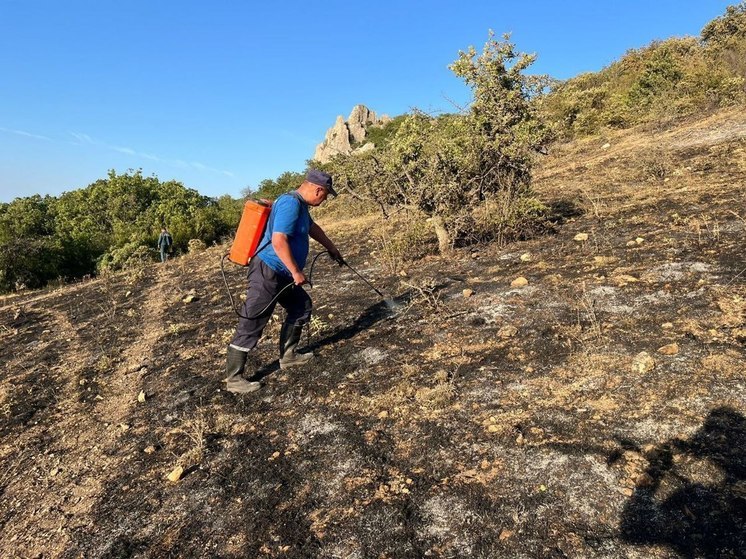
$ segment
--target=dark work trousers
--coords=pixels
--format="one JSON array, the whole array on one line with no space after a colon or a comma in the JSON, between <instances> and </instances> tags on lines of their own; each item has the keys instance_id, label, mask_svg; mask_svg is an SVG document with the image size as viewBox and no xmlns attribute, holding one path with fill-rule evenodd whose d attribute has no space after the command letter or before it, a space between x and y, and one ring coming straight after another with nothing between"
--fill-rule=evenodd
<instances>
[{"instance_id":1,"label":"dark work trousers","mask_svg":"<svg viewBox=\"0 0 746 559\"><path fill-rule=\"evenodd\" d=\"M276 303L280 304L287 312L285 323L293 325L304 325L310 320L312 308L312 300L302 287L296 286L285 290L278 300L256 318L239 318L239 323L230 346L241 351L248 352L256 346L267 323L273 312ZM253 317L258 315L282 289L293 282L292 278L277 273L268 266L259 258L253 258L249 263L247 296L241 312L245 317Z\"/></svg>"}]
</instances>

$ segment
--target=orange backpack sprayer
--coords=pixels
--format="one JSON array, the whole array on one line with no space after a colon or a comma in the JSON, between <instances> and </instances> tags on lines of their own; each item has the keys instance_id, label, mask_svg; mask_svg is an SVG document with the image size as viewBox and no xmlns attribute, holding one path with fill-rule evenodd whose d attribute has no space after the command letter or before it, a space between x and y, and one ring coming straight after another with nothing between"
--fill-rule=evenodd
<instances>
[{"instance_id":1,"label":"orange backpack sprayer","mask_svg":"<svg viewBox=\"0 0 746 559\"><path fill-rule=\"evenodd\" d=\"M250 319L255 319L262 315L280 296L285 290L295 287L294 283L290 283L282 289L268 305L255 316L246 316L240 313L236 307L225 275L224 262L226 258L232 262L244 267L248 265L252 258L267 247L271 242L270 240L261 247L257 248L263 237L271 211L272 203L268 200L255 201L249 200L245 203L242 215L230 252L224 255L221 260L221 270L224 283L232 306L236 314L240 317ZM347 266L353 272L382 298L391 309L394 301L387 299L381 291L376 288L365 278L342 259L338 264ZM309 274L308 283L312 285L313 268L318 257L329 252L324 251L316 255L313 260Z\"/></svg>"},{"instance_id":2,"label":"orange backpack sprayer","mask_svg":"<svg viewBox=\"0 0 746 559\"><path fill-rule=\"evenodd\" d=\"M269 242L260 248L257 248L263 236L271 210L271 202L267 200L249 200L245 203L242 215L230 252L224 255L221 260L221 272L231 305L238 316L252 319L258 317L246 317L237 310L225 275L224 262L226 258L232 262L244 267L248 265L251 259L270 244Z\"/></svg>"},{"instance_id":3,"label":"orange backpack sprayer","mask_svg":"<svg viewBox=\"0 0 746 559\"><path fill-rule=\"evenodd\" d=\"M233 244L229 253L228 257L232 262L241 266L247 266L251 258L258 252L257 249L263 235L271 209L271 204L267 201L257 201L249 200L245 203L242 215Z\"/></svg>"}]
</instances>

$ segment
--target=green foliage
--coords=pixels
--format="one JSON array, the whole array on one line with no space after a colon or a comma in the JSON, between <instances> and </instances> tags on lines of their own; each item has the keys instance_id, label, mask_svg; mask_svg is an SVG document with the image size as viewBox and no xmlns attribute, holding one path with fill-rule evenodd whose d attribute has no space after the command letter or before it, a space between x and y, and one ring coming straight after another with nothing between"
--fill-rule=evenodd
<instances>
[{"instance_id":1,"label":"green foliage","mask_svg":"<svg viewBox=\"0 0 746 559\"><path fill-rule=\"evenodd\" d=\"M703 30L701 41L691 37L657 41L642 49L629 51L623 58L597 73L582 74L563 83L555 84L550 94L537 100L537 105L560 136L575 137L595 133L605 127L622 128L657 120L681 117L720 107L746 103L746 2L739 5L728 7L725 14L709 23Z\"/></svg>"},{"instance_id":2,"label":"green foliage","mask_svg":"<svg viewBox=\"0 0 746 559\"><path fill-rule=\"evenodd\" d=\"M392 209L405 208L429 217L438 237L440 250L445 251L459 241L473 238L474 212L490 197L498 193L512 204L530 196L530 180L533 150L548 140L549 132L538 118L532 99L546 87L547 78L526 75L525 70L534 62L534 56L517 53L507 37L499 42L490 35L481 54L473 48L461 53L451 68L456 75L464 80L473 92L473 102L467 113L431 117L419 112L406 115L397 123L395 132L382 147L366 154L336 157L327 167L334 175L338 185L359 197L375 200L387 214ZM502 222L484 236L502 238L506 221Z\"/></svg>"},{"instance_id":3,"label":"green foliage","mask_svg":"<svg viewBox=\"0 0 746 559\"><path fill-rule=\"evenodd\" d=\"M406 117L404 114L396 117L382 126L372 126L368 128L365 142L371 142L379 149L384 147L396 134L399 128L404 121Z\"/></svg>"},{"instance_id":4,"label":"green foliage","mask_svg":"<svg viewBox=\"0 0 746 559\"><path fill-rule=\"evenodd\" d=\"M110 270L122 269L129 270L139 268L142 264L150 259L150 255L151 249L147 246L139 244L136 240L113 249L102 256L98 263L98 272L104 272Z\"/></svg>"},{"instance_id":5,"label":"green foliage","mask_svg":"<svg viewBox=\"0 0 746 559\"><path fill-rule=\"evenodd\" d=\"M155 256L155 245L161 226L166 225L172 233L175 249L184 252L190 239L198 239L208 244L228 234L238 224L243 203L228 196L215 199L205 197L175 181L161 182L155 177L145 177L138 171L118 175L112 170L105 179L98 180L85 188L65 193L57 198L35 196L17 199L0 207L0 291L9 291L20 286L39 287L56 278L74 278L110 269L129 268Z\"/></svg>"},{"instance_id":6,"label":"green foliage","mask_svg":"<svg viewBox=\"0 0 746 559\"><path fill-rule=\"evenodd\" d=\"M709 46L720 48L726 48L746 38L746 2L742 1L739 4L727 7L725 14L708 23L701 31L702 41Z\"/></svg>"},{"instance_id":7,"label":"green foliage","mask_svg":"<svg viewBox=\"0 0 746 559\"><path fill-rule=\"evenodd\" d=\"M250 189L245 190L244 194L246 198L268 199L273 200L285 193L298 188L305 178L305 172L298 172L286 171L275 179L265 179L260 182L258 187L255 191Z\"/></svg>"}]
</instances>

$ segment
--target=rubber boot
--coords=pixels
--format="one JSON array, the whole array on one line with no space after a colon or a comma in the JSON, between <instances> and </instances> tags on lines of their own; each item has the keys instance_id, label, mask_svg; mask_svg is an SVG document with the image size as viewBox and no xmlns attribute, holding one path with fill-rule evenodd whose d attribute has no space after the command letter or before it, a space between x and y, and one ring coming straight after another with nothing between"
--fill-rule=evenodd
<instances>
[{"instance_id":1,"label":"rubber boot","mask_svg":"<svg viewBox=\"0 0 746 559\"><path fill-rule=\"evenodd\" d=\"M313 353L297 353L296 349L300 341L303 325L289 324L283 324L280 334L280 340L279 344L280 350L280 359L279 361L281 369L285 369L289 367L303 365L309 362L314 357Z\"/></svg>"},{"instance_id":2,"label":"rubber boot","mask_svg":"<svg viewBox=\"0 0 746 559\"><path fill-rule=\"evenodd\" d=\"M247 353L239 350L233 347L229 346L227 350L226 361L226 378L222 381L226 383L226 390L233 393L242 394L250 393L260 389L262 385L258 382L247 381L242 375L247 359Z\"/></svg>"}]
</instances>

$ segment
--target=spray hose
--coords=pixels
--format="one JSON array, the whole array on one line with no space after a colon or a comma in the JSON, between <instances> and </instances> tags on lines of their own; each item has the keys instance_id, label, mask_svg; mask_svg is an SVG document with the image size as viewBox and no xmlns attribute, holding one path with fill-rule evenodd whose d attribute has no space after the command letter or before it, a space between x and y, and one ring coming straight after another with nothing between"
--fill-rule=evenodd
<instances>
[{"instance_id":1,"label":"spray hose","mask_svg":"<svg viewBox=\"0 0 746 559\"><path fill-rule=\"evenodd\" d=\"M283 293L287 290L297 286L293 282L290 283L281 289L269 303L257 314L253 316L242 315L236 306L227 281L224 266L224 261L230 254L225 254L221 260L221 272L224 284L232 307L234 311L239 317L253 320L260 317L277 302ZM383 293L374 286L363 276L349 264L345 260L340 258L339 260L334 260L341 266L345 266L351 270L354 274L374 291L383 299L386 298ZM320 256L327 254L331 255L327 249L316 254L311 262L307 282L313 289L313 275L316 262ZM265 245L256 252L254 256L260 251L264 249L267 245Z\"/></svg>"},{"instance_id":2,"label":"spray hose","mask_svg":"<svg viewBox=\"0 0 746 559\"><path fill-rule=\"evenodd\" d=\"M221 259L220 265L222 278L227 291L231 306L236 314L240 317L245 319L254 320L260 317L277 302L283 293L287 290L296 286L293 282L290 283L281 289L263 309L257 314L253 316L246 316L240 312L236 305L228 284L225 272L224 263L229 254L228 252ZM324 254L329 254L328 249L318 253L313 259L309 271L307 282L313 288L313 272L317 259ZM268 245L266 245L255 252L254 257L260 251ZM342 261L343 264L349 266L346 262ZM367 283L365 279L360 276Z\"/></svg>"}]
</instances>

